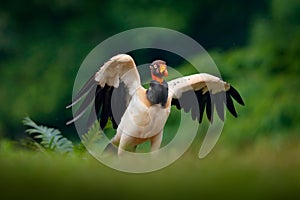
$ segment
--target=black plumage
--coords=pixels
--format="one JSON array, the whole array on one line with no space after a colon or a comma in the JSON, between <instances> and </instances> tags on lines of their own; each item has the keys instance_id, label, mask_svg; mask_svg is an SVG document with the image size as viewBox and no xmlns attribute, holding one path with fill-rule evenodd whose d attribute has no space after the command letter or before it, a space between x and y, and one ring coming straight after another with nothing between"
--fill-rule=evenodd
<instances>
[{"instance_id":1,"label":"black plumage","mask_svg":"<svg viewBox=\"0 0 300 200\"><path fill-rule=\"evenodd\" d=\"M161 83L157 82L159 81L152 80L150 83L150 87L149 88L146 92L147 97L149 101L150 101L152 105L156 104L160 104L164 107L165 107L168 97L168 85L166 81L164 81Z\"/></svg>"},{"instance_id":2,"label":"black plumage","mask_svg":"<svg viewBox=\"0 0 300 200\"><path fill-rule=\"evenodd\" d=\"M98 118L100 123L100 127L103 129L106 125L109 119L112 120L113 128L117 128L125 111L127 106L127 102L126 98L128 91L123 82L121 82L118 88L113 87L106 84L102 88L94 79L90 79L83 87L74 98L73 102L66 108L68 108L72 106L82 99L85 95L85 98L78 109L75 113L73 119L67 122L68 125L78 120L86 111L92 102L92 107L86 125L88 129Z\"/></svg>"},{"instance_id":3,"label":"black plumage","mask_svg":"<svg viewBox=\"0 0 300 200\"><path fill-rule=\"evenodd\" d=\"M225 92L221 92L214 94L207 92L203 94L203 90L191 91L183 92L179 99L173 98L171 104L176 106L178 110L179 109L183 109L186 113L191 111L191 113L193 120L198 120L201 124L205 109L207 117L210 122L214 121L213 120L213 116L214 110L215 107L220 120L224 121L224 103L229 111L233 116L237 117L237 113L234 106L232 98L236 100L239 104L244 105L244 102L238 92L231 86L229 90Z\"/></svg>"}]
</instances>

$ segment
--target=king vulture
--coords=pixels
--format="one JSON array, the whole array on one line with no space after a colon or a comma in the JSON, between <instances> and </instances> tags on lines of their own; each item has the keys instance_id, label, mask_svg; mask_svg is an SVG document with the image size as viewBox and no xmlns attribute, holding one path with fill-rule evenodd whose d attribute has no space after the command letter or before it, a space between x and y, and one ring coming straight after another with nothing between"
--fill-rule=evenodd
<instances>
[{"instance_id":1,"label":"king vulture","mask_svg":"<svg viewBox=\"0 0 300 200\"><path fill-rule=\"evenodd\" d=\"M171 106L174 105L179 109L183 109L186 113L190 111L193 119L197 120L201 123L204 113L205 106L207 116L210 122L213 120L213 110L215 106L217 113L221 120L224 120L224 104L233 116L237 117L237 113L234 106L232 98L236 100L239 104L245 105L239 93L230 84L225 82L219 78L205 73L201 73L183 77L167 82L164 79L168 74L166 62L161 60L156 60L150 65L150 69L152 78L149 89L145 89L141 84L140 76L135 63L132 57L126 54L120 54L113 57L105 63L90 79L77 94L73 99L72 103L66 108L70 108L77 104L81 99L85 98L74 115L73 119L66 123L71 124L83 116L90 104L93 104L93 108L89 116L88 122L88 126L92 125L99 118L101 129L105 127L109 119L112 121L113 126L116 130L116 135L111 139L111 143L118 147L118 155L122 154L122 151L132 147L135 151L136 146L148 140L151 142L151 151L159 150L163 135L163 130L170 113ZM189 96L192 92L196 97L196 104L188 100Z\"/></svg>"}]
</instances>

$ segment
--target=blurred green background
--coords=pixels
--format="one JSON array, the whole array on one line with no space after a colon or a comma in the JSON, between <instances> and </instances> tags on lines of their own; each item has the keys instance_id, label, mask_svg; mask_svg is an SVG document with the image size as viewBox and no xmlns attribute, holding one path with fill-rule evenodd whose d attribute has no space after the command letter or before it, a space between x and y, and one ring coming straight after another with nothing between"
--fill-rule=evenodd
<instances>
[{"instance_id":1,"label":"blurred green background","mask_svg":"<svg viewBox=\"0 0 300 200\"><path fill-rule=\"evenodd\" d=\"M31 0L24 1L2 0L0 7L0 139L16 141L26 136L21 121L27 114L40 124L58 128L71 140L78 141L77 135L73 126L65 127L65 122L71 118L71 112L64 109L72 97L72 89L76 74L84 58L94 47L107 38L122 31L134 28L149 26L165 27L179 31L191 37L201 44L210 54L218 66L224 80L233 84L240 92L246 103L246 107L236 106L240 117L236 119L228 115L220 141L210 157L201 161L196 158L199 145L189 151L193 155L165 171L157 172L170 177L179 170L184 183L190 184L190 187L177 187L183 190L189 188L193 194L195 184L205 187L205 182L190 181L186 178L197 172L199 180L216 180L218 185L208 182L208 186L230 188L227 181L233 177L231 184L238 185L240 190L266 190L275 196L257 195L263 197L288 197L288 194L295 195L300 181L299 171L300 159L300 91L300 0L247 0L243 1L235 0L220 1L216 0L154 1L143 0L139 1L104 0L99 1L59 0L47 0L43 1ZM71 164L80 165L69 171L70 166L60 158L53 158L58 162L63 162L60 171L55 171L54 164L47 165L49 157L41 165L33 164L35 155L29 155L19 152L17 156L7 154L7 144L2 144L0 153L4 172L9 169L24 181L31 180L35 173L34 169L47 168L43 173L53 172L56 176L66 176L72 180L81 181L74 173L87 173L90 168L96 173L95 177L101 179L101 174L95 164L83 164L79 161L69 160ZM134 176L132 180L126 175L122 175L102 167L104 171L121 180L130 179L130 185L140 181ZM179 62L166 61L172 65L178 64L178 69L189 75L192 70ZM134 57L140 64L152 61L153 55L143 56ZM55 184L55 178L46 175L43 180L50 180L48 184ZM15 159L21 168L11 168L11 161ZM218 174L214 174L225 161L225 169ZM156 183L159 175L154 173L149 179ZM82 181L86 184L93 181L89 176ZM27 176L20 172L26 168L31 174ZM247 187L241 188L243 183L251 178ZM213 170L204 177L200 173ZM227 163L228 160L236 164L234 167ZM166 180L167 188L171 189L170 182ZM193 169L185 168L184 161ZM260 181L265 188L255 184ZM151 175L143 175L145 181ZM280 189L287 192L281 196ZM105 175L104 180L110 179L109 175ZM8 175L6 181L13 180ZM113 182L108 182L109 186L113 187ZM186 175L185 170L190 171ZM119 183L119 187L125 187ZM25 160L26 155L30 158ZM173 182L177 179L171 178Z\"/></svg>"}]
</instances>

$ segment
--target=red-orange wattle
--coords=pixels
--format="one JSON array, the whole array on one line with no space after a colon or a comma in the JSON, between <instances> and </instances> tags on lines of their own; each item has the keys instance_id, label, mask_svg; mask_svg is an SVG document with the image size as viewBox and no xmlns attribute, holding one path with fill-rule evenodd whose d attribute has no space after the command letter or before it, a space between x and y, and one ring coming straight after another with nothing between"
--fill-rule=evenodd
<instances>
[{"instance_id":1,"label":"red-orange wattle","mask_svg":"<svg viewBox=\"0 0 300 200\"><path fill-rule=\"evenodd\" d=\"M164 72L164 76L167 77L168 75L168 71L166 69Z\"/></svg>"}]
</instances>

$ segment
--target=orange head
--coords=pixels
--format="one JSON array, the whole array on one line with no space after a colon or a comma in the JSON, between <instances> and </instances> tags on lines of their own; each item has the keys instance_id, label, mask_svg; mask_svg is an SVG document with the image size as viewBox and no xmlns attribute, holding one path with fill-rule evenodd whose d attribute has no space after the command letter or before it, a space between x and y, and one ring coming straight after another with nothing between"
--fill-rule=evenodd
<instances>
[{"instance_id":1,"label":"orange head","mask_svg":"<svg viewBox=\"0 0 300 200\"><path fill-rule=\"evenodd\" d=\"M161 83L163 82L164 78L168 76L167 66L165 61L159 60L155 60L150 66L151 76L152 74L152 79L157 81Z\"/></svg>"}]
</instances>

